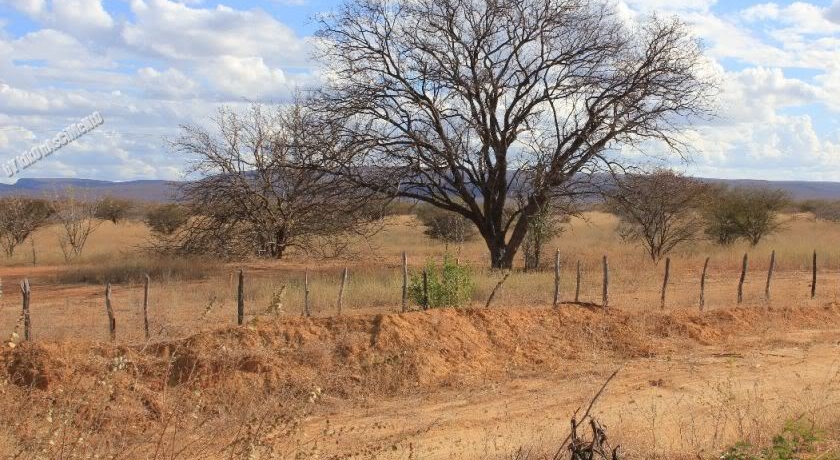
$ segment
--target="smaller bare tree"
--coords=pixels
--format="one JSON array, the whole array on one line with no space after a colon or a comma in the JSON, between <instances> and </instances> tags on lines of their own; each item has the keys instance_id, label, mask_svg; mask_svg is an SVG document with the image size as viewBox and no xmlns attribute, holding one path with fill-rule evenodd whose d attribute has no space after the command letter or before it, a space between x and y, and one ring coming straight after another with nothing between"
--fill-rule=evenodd
<instances>
[{"instance_id":1,"label":"smaller bare tree","mask_svg":"<svg viewBox=\"0 0 840 460\"><path fill-rule=\"evenodd\" d=\"M620 220L618 231L623 240L640 242L652 260L657 263L678 245L694 239L704 222L700 209L707 191L710 186L702 181L687 177L669 170L661 169L649 174L628 174L616 180L615 187L607 192L605 197L610 210L618 216Z\"/></svg>"},{"instance_id":2,"label":"smaller bare tree","mask_svg":"<svg viewBox=\"0 0 840 460\"><path fill-rule=\"evenodd\" d=\"M66 261L70 261L80 256L90 235L104 222L96 217L101 200L79 192L71 187L66 187L60 195L56 194L51 203L53 213L60 226L59 245Z\"/></svg>"},{"instance_id":3,"label":"smaller bare tree","mask_svg":"<svg viewBox=\"0 0 840 460\"><path fill-rule=\"evenodd\" d=\"M7 257L12 257L17 246L21 244L33 233L45 224L52 213L50 205L44 200L15 196L0 199L0 243Z\"/></svg>"},{"instance_id":4,"label":"smaller bare tree","mask_svg":"<svg viewBox=\"0 0 840 460\"><path fill-rule=\"evenodd\" d=\"M563 233L564 229L563 224L569 223L569 209L555 209L556 207L545 205L533 216L528 226L528 231L523 241L522 248L524 256L525 266L525 270L534 270L540 267L542 256L545 246L554 238Z\"/></svg>"}]
</instances>

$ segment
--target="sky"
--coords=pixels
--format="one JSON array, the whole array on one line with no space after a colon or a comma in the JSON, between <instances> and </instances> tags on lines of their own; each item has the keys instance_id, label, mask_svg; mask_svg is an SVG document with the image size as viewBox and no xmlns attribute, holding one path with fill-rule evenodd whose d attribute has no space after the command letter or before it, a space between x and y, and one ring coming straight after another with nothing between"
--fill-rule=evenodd
<instances>
[{"instance_id":1,"label":"sky","mask_svg":"<svg viewBox=\"0 0 840 460\"><path fill-rule=\"evenodd\" d=\"M206 125L220 105L243 106L250 102L285 103L295 89L317 84L319 71L309 57L315 25L312 18L337 6L341 0L202 1L195 0L0 0L0 164L55 136L60 130L97 110L106 122L13 178L0 173L0 181L10 183L21 177L75 177L118 181L140 179L184 179L184 159L167 149L165 140L176 137L180 125ZM705 43L707 56L722 79L717 118L695 124L684 133L691 147L691 162L674 164L677 168L702 177L840 181L840 0L812 0L805 2L761 2L742 0L612 0L627 19L643 18L652 13L680 16Z\"/></svg>"}]
</instances>

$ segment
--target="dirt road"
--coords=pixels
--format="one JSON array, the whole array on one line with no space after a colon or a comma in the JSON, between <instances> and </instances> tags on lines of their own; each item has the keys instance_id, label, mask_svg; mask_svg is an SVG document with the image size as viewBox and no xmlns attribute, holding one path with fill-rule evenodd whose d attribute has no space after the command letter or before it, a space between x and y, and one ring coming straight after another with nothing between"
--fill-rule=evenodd
<instances>
[{"instance_id":1,"label":"dirt road","mask_svg":"<svg viewBox=\"0 0 840 460\"><path fill-rule=\"evenodd\" d=\"M657 357L595 363L582 360L578 375L567 375L562 378L538 375L469 390L450 389L398 399L372 400L362 405L308 418L293 442L301 454L322 458L450 459L513 458L519 448L532 449L535 456L551 450L567 435L570 415L593 396L611 369L623 367L593 411L608 427L609 432L632 458L680 458L714 457L737 439L763 443L787 420L797 418L830 418L840 404L840 329L776 332L741 337L725 345L702 346ZM639 452L636 446L647 446L646 452Z\"/></svg>"}]
</instances>

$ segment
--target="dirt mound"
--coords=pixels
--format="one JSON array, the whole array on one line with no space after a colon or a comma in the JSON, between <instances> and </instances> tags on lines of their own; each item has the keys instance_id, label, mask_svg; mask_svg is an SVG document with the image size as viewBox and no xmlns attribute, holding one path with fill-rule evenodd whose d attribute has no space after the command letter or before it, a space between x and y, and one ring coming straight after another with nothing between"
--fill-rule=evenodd
<instances>
[{"instance_id":1,"label":"dirt mound","mask_svg":"<svg viewBox=\"0 0 840 460\"><path fill-rule=\"evenodd\" d=\"M202 427L210 421L234 418L248 428L279 425L290 431L295 419L307 414L317 399L329 407L342 402L355 403L371 397L430 390L451 386L466 387L528 374L572 377L593 364L650 356L711 344L726 344L732 336L778 329L831 327L840 321L840 311L832 307L822 309L742 310L713 311L703 315L688 311L632 313L574 306L555 308L433 310L426 312L326 318L283 318L258 320L239 328L223 328L179 340L132 346L80 342L23 344L0 355L9 385L0 394L0 407L28 415L24 420L12 419L6 428L20 443L41 441L56 432L42 422L59 416L79 431L78 439L87 439L95 433L108 431L108 439L135 440L158 430L163 434L176 421ZM279 408L274 413L286 418L265 425L265 405ZM107 442L103 455L127 447Z\"/></svg>"},{"instance_id":2,"label":"dirt mound","mask_svg":"<svg viewBox=\"0 0 840 460\"><path fill-rule=\"evenodd\" d=\"M205 388L222 385L234 378L267 391L283 390L303 394L317 387L345 397L356 391L391 393L407 390L468 383L509 376L513 373L562 368L595 353L612 358L646 357L689 343L703 345L725 341L730 335L768 327L817 327L838 322L840 315L834 308L765 310L750 309L720 310L702 315L687 311L636 313L565 306L559 309L537 308L509 309L445 309L405 314L326 318L285 318L255 321L245 327L220 329L179 340L132 347L114 347L104 344L27 344L2 354L11 383L46 390L70 376L86 373L95 375L129 373L133 383L141 383L153 391L183 385Z\"/></svg>"}]
</instances>

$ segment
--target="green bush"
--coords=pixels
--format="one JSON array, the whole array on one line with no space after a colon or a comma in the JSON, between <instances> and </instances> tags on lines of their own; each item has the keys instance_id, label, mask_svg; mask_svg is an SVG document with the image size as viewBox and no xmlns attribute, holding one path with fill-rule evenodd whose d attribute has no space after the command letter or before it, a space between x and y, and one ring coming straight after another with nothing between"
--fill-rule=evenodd
<instances>
[{"instance_id":1,"label":"green bush","mask_svg":"<svg viewBox=\"0 0 840 460\"><path fill-rule=\"evenodd\" d=\"M814 445L819 439L819 433L812 424L800 419L786 423L784 430L773 438L771 446L759 449L749 443L741 442L736 444L721 455L720 460L798 460L802 458L802 454L812 451Z\"/></svg>"},{"instance_id":2,"label":"green bush","mask_svg":"<svg viewBox=\"0 0 840 460\"><path fill-rule=\"evenodd\" d=\"M432 261L427 262L426 267L428 282L428 308L451 307L459 307L467 304L471 300L475 285L472 278L472 274L468 267L460 265L450 255L445 255L439 267ZM415 303L422 306L424 304L423 277L422 272L417 272L412 274L409 287L409 294Z\"/></svg>"}]
</instances>

